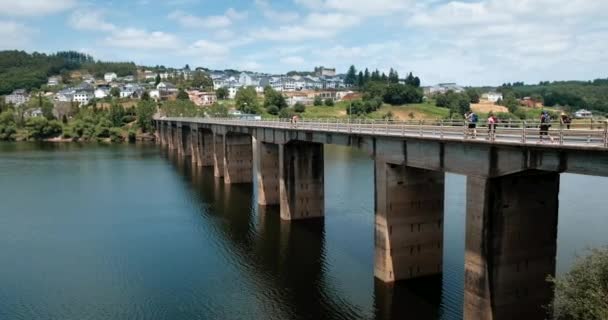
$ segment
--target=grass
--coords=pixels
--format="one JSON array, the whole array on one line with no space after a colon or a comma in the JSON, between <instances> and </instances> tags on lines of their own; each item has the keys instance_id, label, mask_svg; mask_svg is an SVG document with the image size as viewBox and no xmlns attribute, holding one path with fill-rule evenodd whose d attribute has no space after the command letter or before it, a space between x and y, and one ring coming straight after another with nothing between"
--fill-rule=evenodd
<instances>
[{"instance_id":1,"label":"grass","mask_svg":"<svg viewBox=\"0 0 608 320\"><path fill-rule=\"evenodd\" d=\"M393 106L385 104L378 110L365 116L365 118L376 119L383 119L390 112L395 120L411 120L413 115L413 119L438 119L447 117L449 114L449 109L436 107L433 103L422 103L420 104L414 104L398 106ZM311 118L348 118L347 110L351 102L342 101L331 107L325 106L308 106L305 113L302 114L302 117Z\"/></svg>"}]
</instances>

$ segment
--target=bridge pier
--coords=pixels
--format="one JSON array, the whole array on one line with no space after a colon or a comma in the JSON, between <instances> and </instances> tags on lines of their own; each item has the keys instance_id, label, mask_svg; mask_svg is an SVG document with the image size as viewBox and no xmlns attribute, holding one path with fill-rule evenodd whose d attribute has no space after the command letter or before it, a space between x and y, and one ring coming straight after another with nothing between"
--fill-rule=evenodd
<instances>
[{"instance_id":1,"label":"bridge pier","mask_svg":"<svg viewBox=\"0 0 608 320\"><path fill-rule=\"evenodd\" d=\"M198 127L196 125L192 125L194 126L191 126L190 137L191 137L190 142L189 149L190 147L191 160L193 165L197 167L200 162L200 156L201 154L199 149L200 145L200 136Z\"/></svg>"},{"instance_id":2,"label":"bridge pier","mask_svg":"<svg viewBox=\"0 0 608 320\"><path fill-rule=\"evenodd\" d=\"M224 179L226 184L247 183L251 183L253 178L252 165L253 156L252 143L252 138L250 135L229 133L224 135Z\"/></svg>"},{"instance_id":3,"label":"bridge pier","mask_svg":"<svg viewBox=\"0 0 608 320\"><path fill-rule=\"evenodd\" d=\"M214 166L214 152L213 135L210 131L202 130L197 131L197 137L198 147L197 149L198 153L197 162L198 166L202 166L205 167L210 166Z\"/></svg>"},{"instance_id":4,"label":"bridge pier","mask_svg":"<svg viewBox=\"0 0 608 320\"><path fill-rule=\"evenodd\" d=\"M294 220L316 218L320 218L324 216L324 159L323 144L318 143L298 142L293 142L285 144L279 145L279 172L280 206L281 218L284 220Z\"/></svg>"},{"instance_id":5,"label":"bridge pier","mask_svg":"<svg viewBox=\"0 0 608 320\"><path fill-rule=\"evenodd\" d=\"M546 311L542 307L550 302L553 294L551 284L546 281L547 275L554 275L555 271L559 184L559 174L536 171L528 171L521 173L495 178L467 177L467 217L465 267L464 319L545 319Z\"/></svg>"},{"instance_id":6,"label":"bridge pier","mask_svg":"<svg viewBox=\"0 0 608 320\"><path fill-rule=\"evenodd\" d=\"M176 134L177 130L170 122L167 128L167 137L169 150L175 150L176 148L177 142L176 144L177 136L176 138L177 132Z\"/></svg>"},{"instance_id":7,"label":"bridge pier","mask_svg":"<svg viewBox=\"0 0 608 320\"><path fill-rule=\"evenodd\" d=\"M191 131L190 127L186 126L183 126L178 130L181 135L180 140L180 145L178 151L178 153L182 156L186 157L191 155L191 150L192 138Z\"/></svg>"},{"instance_id":8,"label":"bridge pier","mask_svg":"<svg viewBox=\"0 0 608 320\"><path fill-rule=\"evenodd\" d=\"M214 174L215 177L224 177L224 139L223 135L217 134L214 131L213 136L213 152Z\"/></svg>"},{"instance_id":9,"label":"bridge pier","mask_svg":"<svg viewBox=\"0 0 608 320\"><path fill-rule=\"evenodd\" d=\"M375 254L374 273L376 277L385 282L391 282L442 273L443 243L444 173L439 171L433 171L386 163L383 159L376 159L375 164Z\"/></svg>"},{"instance_id":10,"label":"bridge pier","mask_svg":"<svg viewBox=\"0 0 608 320\"><path fill-rule=\"evenodd\" d=\"M253 150L256 166L256 176L258 195L258 204L262 206L272 205L276 205L280 204L279 171L279 145L275 144L261 142L256 140L254 143L254 150Z\"/></svg>"}]
</instances>

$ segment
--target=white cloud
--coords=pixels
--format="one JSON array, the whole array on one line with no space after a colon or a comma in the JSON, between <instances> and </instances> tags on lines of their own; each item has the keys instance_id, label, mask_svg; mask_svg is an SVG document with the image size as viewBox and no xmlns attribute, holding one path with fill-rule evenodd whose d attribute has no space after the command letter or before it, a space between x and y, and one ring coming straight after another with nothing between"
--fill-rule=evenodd
<instances>
[{"instance_id":1,"label":"white cloud","mask_svg":"<svg viewBox=\"0 0 608 320\"><path fill-rule=\"evenodd\" d=\"M103 12L85 9L80 9L75 11L74 11L70 17L68 22L71 27L78 30L108 31L113 31L117 29L115 25L105 21Z\"/></svg>"},{"instance_id":2,"label":"white cloud","mask_svg":"<svg viewBox=\"0 0 608 320\"><path fill-rule=\"evenodd\" d=\"M201 17L190 14L180 10L172 11L168 16L169 19L175 21L183 27L190 28L207 28L211 29L224 28L230 26L232 22L228 17L224 15L214 16Z\"/></svg>"},{"instance_id":3,"label":"white cloud","mask_svg":"<svg viewBox=\"0 0 608 320\"><path fill-rule=\"evenodd\" d=\"M412 0L376 0L372 1L366 0L352 0L348 1L340 0L295 0L296 3L309 9L322 11L333 10L353 14L360 16L375 16L395 14L413 7L416 3Z\"/></svg>"},{"instance_id":4,"label":"white cloud","mask_svg":"<svg viewBox=\"0 0 608 320\"><path fill-rule=\"evenodd\" d=\"M226 16L232 20L242 20L248 17L248 12L244 11L238 11L233 8L228 8L225 13Z\"/></svg>"},{"instance_id":5,"label":"white cloud","mask_svg":"<svg viewBox=\"0 0 608 320\"><path fill-rule=\"evenodd\" d=\"M64 11L73 7L76 5L76 0L0 0L0 15L11 16L43 16Z\"/></svg>"},{"instance_id":6,"label":"white cloud","mask_svg":"<svg viewBox=\"0 0 608 320\"><path fill-rule=\"evenodd\" d=\"M280 61L282 64L295 66L300 66L305 63L305 59L299 56L288 56L290 57L285 57L280 59Z\"/></svg>"},{"instance_id":7,"label":"white cloud","mask_svg":"<svg viewBox=\"0 0 608 320\"><path fill-rule=\"evenodd\" d=\"M255 0L255 4L260 10L265 18L271 20L271 22L286 23L292 22L299 19L300 15L296 12L292 11L281 11L273 9L269 1L267 0Z\"/></svg>"},{"instance_id":8,"label":"white cloud","mask_svg":"<svg viewBox=\"0 0 608 320\"><path fill-rule=\"evenodd\" d=\"M169 33L158 31L149 32L145 30L133 28L129 28L113 32L112 34L105 39L105 43L110 46L133 49L175 49L179 47L179 41L177 37Z\"/></svg>"},{"instance_id":9,"label":"white cloud","mask_svg":"<svg viewBox=\"0 0 608 320\"><path fill-rule=\"evenodd\" d=\"M339 13L322 14L316 13L311 13L302 21L296 24L279 26L278 28L263 28L251 34L258 39L277 41L295 42L313 39L329 39L334 37L339 33L354 26L358 25L361 21L358 17Z\"/></svg>"},{"instance_id":10,"label":"white cloud","mask_svg":"<svg viewBox=\"0 0 608 320\"><path fill-rule=\"evenodd\" d=\"M13 21L4 21L0 20L0 39L2 39L0 42L0 49L20 49L30 44L30 37L32 30L24 25Z\"/></svg>"},{"instance_id":11,"label":"white cloud","mask_svg":"<svg viewBox=\"0 0 608 320\"><path fill-rule=\"evenodd\" d=\"M188 53L193 55L199 54L207 57L219 57L224 56L229 53L230 49L226 46L219 43L206 40L198 40L191 45L188 49Z\"/></svg>"}]
</instances>

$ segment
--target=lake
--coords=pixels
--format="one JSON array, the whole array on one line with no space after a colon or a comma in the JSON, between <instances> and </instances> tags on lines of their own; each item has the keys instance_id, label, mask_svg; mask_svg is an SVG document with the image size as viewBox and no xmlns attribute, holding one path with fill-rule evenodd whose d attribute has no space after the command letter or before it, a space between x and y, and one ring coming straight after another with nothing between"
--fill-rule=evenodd
<instances>
[{"instance_id":1,"label":"lake","mask_svg":"<svg viewBox=\"0 0 608 320\"><path fill-rule=\"evenodd\" d=\"M250 184L229 186L214 177L212 168L198 168L154 145L106 145L2 143L0 147L0 319L456 319L462 318L464 263L465 191L466 176L446 175L444 270L442 276L388 286L375 280L373 274L374 241L373 160L360 150L331 146L325 146L325 221L287 223L280 220L278 208L261 209L257 206L255 185ZM568 271L577 254L582 254L587 247L607 244L608 216L608 178L561 174L557 273Z\"/></svg>"}]
</instances>

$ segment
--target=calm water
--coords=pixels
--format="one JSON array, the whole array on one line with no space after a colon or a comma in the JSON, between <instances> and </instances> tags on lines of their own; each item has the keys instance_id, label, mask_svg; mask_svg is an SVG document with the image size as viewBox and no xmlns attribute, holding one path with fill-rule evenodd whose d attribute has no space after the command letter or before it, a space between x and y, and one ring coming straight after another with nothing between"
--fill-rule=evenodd
<instances>
[{"instance_id":1,"label":"calm water","mask_svg":"<svg viewBox=\"0 0 608 320\"><path fill-rule=\"evenodd\" d=\"M277 209L261 210L256 206L254 186L249 185L227 186L214 178L211 169L201 170L162 152L155 146L105 146L0 144L0 319L394 319L460 319L462 311L465 189L466 177L447 175L444 276L390 287L379 283L373 278L373 170L371 158L359 151L335 147L326 147L326 217L323 223L287 223L279 221ZM558 272L567 271L575 255L588 246L607 244L608 223L608 179L562 174L558 250Z\"/></svg>"}]
</instances>

